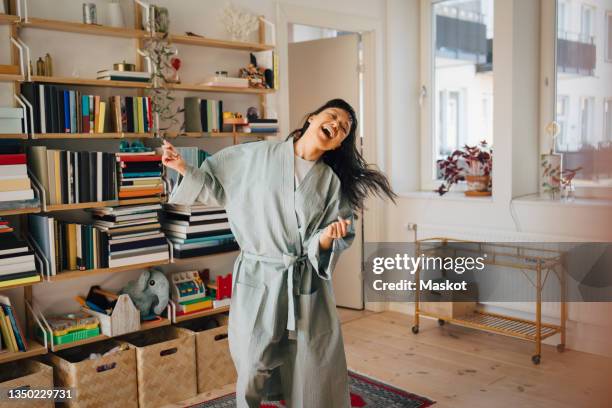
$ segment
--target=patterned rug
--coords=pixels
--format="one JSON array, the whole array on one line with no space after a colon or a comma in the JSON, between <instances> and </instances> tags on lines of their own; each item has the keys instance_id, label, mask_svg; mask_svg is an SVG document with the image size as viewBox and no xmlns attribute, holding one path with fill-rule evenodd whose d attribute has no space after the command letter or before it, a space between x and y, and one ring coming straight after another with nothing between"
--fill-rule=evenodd
<instances>
[{"instance_id":1,"label":"patterned rug","mask_svg":"<svg viewBox=\"0 0 612 408\"><path fill-rule=\"evenodd\" d=\"M357 374L353 372L349 372L349 376L351 400L351 406L357 408L421 408L428 407L436 403L428 399L405 391L373 379ZM191 406L191 408L235 408L235 394L233 393L222 397L202 403ZM286 406L281 402L266 402L261 404L261 408L282 408Z\"/></svg>"}]
</instances>

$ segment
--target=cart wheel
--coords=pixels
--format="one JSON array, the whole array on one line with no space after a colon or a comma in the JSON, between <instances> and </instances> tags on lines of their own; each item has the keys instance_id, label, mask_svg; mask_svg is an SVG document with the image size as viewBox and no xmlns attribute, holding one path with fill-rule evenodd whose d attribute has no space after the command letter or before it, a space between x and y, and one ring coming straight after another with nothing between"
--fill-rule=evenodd
<instances>
[{"instance_id":1,"label":"cart wheel","mask_svg":"<svg viewBox=\"0 0 612 408\"><path fill-rule=\"evenodd\" d=\"M412 330L413 334L417 334L419 331L419 326L417 325L413 326L412 325Z\"/></svg>"},{"instance_id":2,"label":"cart wheel","mask_svg":"<svg viewBox=\"0 0 612 408\"><path fill-rule=\"evenodd\" d=\"M561 344L557 344L556 348L559 353L560 351L560 353L565 351L565 344L559 343Z\"/></svg>"},{"instance_id":3,"label":"cart wheel","mask_svg":"<svg viewBox=\"0 0 612 408\"><path fill-rule=\"evenodd\" d=\"M441 319L438 319L438 325L440 326L444 326L445 324L445 320Z\"/></svg>"},{"instance_id":4,"label":"cart wheel","mask_svg":"<svg viewBox=\"0 0 612 408\"><path fill-rule=\"evenodd\" d=\"M540 364L541 358L541 356L539 355L534 355L533 354L532 359L533 364L537 365Z\"/></svg>"}]
</instances>

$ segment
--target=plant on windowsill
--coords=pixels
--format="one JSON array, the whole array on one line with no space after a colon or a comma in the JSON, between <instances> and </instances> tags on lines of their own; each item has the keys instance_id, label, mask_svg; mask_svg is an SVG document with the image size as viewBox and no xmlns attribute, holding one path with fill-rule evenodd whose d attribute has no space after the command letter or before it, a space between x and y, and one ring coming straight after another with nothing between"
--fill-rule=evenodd
<instances>
[{"instance_id":1,"label":"plant on windowsill","mask_svg":"<svg viewBox=\"0 0 612 408\"><path fill-rule=\"evenodd\" d=\"M493 154L492 149L486 141L481 141L477 146L470 146L466 145L461 149L456 150L445 159L440 160L436 163L444 181L436 191L439 195L443 195L449 191L452 185L462 181L466 181L467 187L466 196L490 196L492 183L491 177Z\"/></svg>"}]
</instances>

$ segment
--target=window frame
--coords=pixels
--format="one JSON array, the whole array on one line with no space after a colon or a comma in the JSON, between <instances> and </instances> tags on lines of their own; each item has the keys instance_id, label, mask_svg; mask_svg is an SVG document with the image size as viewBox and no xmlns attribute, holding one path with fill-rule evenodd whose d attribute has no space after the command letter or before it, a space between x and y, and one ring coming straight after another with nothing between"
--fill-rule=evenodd
<instances>
[{"instance_id":1,"label":"window frame","mask_svg":"<svg viewBox=\"0 0 612 408\"><path fill-rule=\"evenodd\" d=\"M541 51L540 56L541 77L540 96L540 153L545 154L554 149L552 137L546 132L546 127L552 122L556 120L557 76L557 0L541 0L541 26L540 47ZM612 199L612 186L596 186L591 183L575 181L576 197L587 199ZM540 193L544 193L540 184L539 179Z\"/></svg>"},{"instance_id":2,"label":"window frame","mask_svg":"<svg viewBox=\"0 0 612 408\"><path fill-rule=\"evenodd\" d=\"M605 27L606 27L605 31L604 48L605 46L604 55L604 62L608 63L612 63L612 10L606 10L604 14L605 18Z\"/></svg>"}]
</instances>

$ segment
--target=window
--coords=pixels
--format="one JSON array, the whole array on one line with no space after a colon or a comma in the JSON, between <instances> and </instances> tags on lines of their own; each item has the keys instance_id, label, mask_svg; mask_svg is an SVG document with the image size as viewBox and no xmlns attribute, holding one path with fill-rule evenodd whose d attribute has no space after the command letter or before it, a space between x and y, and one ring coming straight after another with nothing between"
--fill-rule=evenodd
<instances>
[{"instance_id":1,"label":"window","mask_svg":"<svg viewBox=\"0 0 612 408\"><path fill-rule=\"evenodd\" d=\"M494 0L440 0L430 2L428 8L424 11L424 17L431 22L431 31L423 38L423 45L426 52L424 68L424 91L431 96L423 107L424 122L423 147L422 188L427 189L434 187L438 177L437 162L465 144L475 145L484 140L491 144L493 140L492 124L493 116L493 24Z\"/></svg>"},{"instance_id":2,"label":"window","mask_svg":"<svg viewBox=\"0 0 612 408\"><path fill-rule=\"evenodd\" d=\"M612 64L604 63L597 66L597 62L610 59L612 39L610 29L612 22L612 11L603 12L609 5L608 0L590 0L589 4L560 0L556 2L556 26L549 28L551 37L555 39L556 58L555 63L542 59L542 65L546 76L553 75L555 79L550 94L545 94L544 98L552 109L552 118L548 117L546 121L554 120L560 125L556 140L555 151L563 155L563 168L569 169L581 168L574 179L577 189L577 195L585 197L612 197ZM596 23L603 17L605 17L605 24ZM554 9L550 10L545 7L544 12L555 13ZM575 9L570 9L570 5L575 5ZM543 137L550 137L543 133Z\"/></svg>"},{"instance_id":3,"label":"window","mask_svg":"<svg viewBox=\"0 0 612 408\"><path fill-rule=\"evenodd\" d=\"M607 62L612 62L612 11L608 11L606 14L606 29L607 33L606 38L606 51L605 58Z\"/></svg>"}]
</instances>

